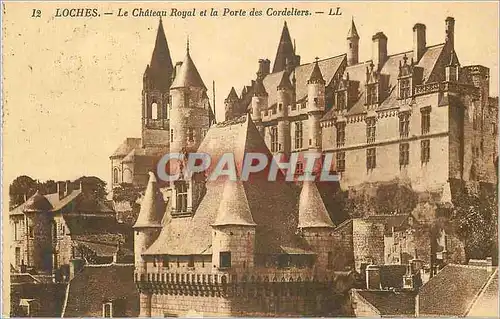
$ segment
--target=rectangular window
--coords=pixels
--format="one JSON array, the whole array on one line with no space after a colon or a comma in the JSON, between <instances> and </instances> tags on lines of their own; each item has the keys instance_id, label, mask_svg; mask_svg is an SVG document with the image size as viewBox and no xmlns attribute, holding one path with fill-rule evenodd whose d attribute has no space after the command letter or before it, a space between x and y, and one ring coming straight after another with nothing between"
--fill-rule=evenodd
<instances>
[{"instance_id":1,"label":"rectangular window","mask_svg":"<svg viewBox=\"0 0 500 319\"><path fill-rule=\"evenodd\" d=\"M410 83L410 79L401 79L399 85L400 83L400 98L402 99L406 99L411 97L411 90Z\"/></svg>"},{"instance_id":2,"label":"rectangular window","mask_svg":"<svg viewBox=\"0 0 500 319\"><path fill-rule=\"evenodd\" d=\"M430 140L422 140L421 143L421 162L424 163L428 163L430 159Z\"/></svg>"},{"instance_id":3,"label":"rectangular window","mask_svg":"<svg viewBox=\"0 0 500 319\"><path fill-rule=\"evenodd\" d=\"M33 226L29 226L28 228L29 236L30 238L34 238L34 233Z\"/></svg>"},{"instance_id":4,"label":"rectangular window","mask_svg":"<svg viewBox=\"0 0 500 319\"><path fill-rule=\"evenodd\" d=\"M270 128L271 146L271 152L276 152L279 150L278 147L278 131L277 127L272 127Z\"/></svg>"},{"instance_id":5,"label":"rectangular window","mask_svg":"<svg viewBox=\"0 0 500 319\"><path fill-rule=\"evenodd\" d=\"M367 87L367 104L370 105L378 103L376 87L375 84L373 84L368 86Z\"/></svg>"},{"instance_id":6,"label":"rectangular window","mask_svg":"<svg viewBox=\"0 0 500 319\"><path fill-rule=\"evenodd\" d=\"M367 125L366 132L367 139L367 143L373 143L375 142L376 126L375 127L376 122L374 118L370 118L366 120Z\"/></svg>"},{"instance_id":7,"label":"rectangular window","mask_svg":"<svg viewBox=\"0 0 500 319\"><path fill-rule=\"evenodd\" d=\"M427 134L430 132L430 110L428 109L424 110L422 110L421 115L421 131L422 135Z\"/></svg>"},{"instance_id":8,"label":"rectangular window","mask_svg":"<svg viewBox=\"0 0 500 319\"><path fill-rule=\"evenodd\" d=\"M346 123L344 122L338 122L336 125L336 135L337 133L336 139L337 147L341 147L345 145L345 131Z\"/></svg>"},{"instance_id":9,"label":"rectangular window","mask_svg":"<svg viewBox=\"0 0 500 319\"><path fill-rule=\"evenodd\" d=\"M194 142L194 129L192 128L188 128L187 133L188 141L190 142Z\"/></svg>"},{"instance_id":10,"label":"rectangular window","mask_svg":"<svg viewBox=\"0 0 500 319\"><path fill-rule=\"evenodd\" d=\"M301 105L301 109L307 108L306 107L306 102L303 102Z\"/></svg>"},{"instance_id":11,"label":"rectangular window","mask_svg":"<svg viewBox=\"0 0 500 319\"><path fill-rule=\"evenodd\" d=\"M18 240L18 222L14 222L14 240Z\"/></svg>"},{"instance_id":12,"label":"rectangular window","mask_svg":"<svg viewBox=\"0 0 500 319\"><path fill-rule=\"evenodd\" d=\"M491 125L492 129L492 135L497 135L497 127L498 127L496 123L494 122L493 121Z\"/></svg>"},{"instance_id":13,"label":"rectangular window","mask_svg":"<svg viewBox=\"0 0 500 319\"><path fill-rule=\"evenodd\" d=\"M399 128L400 138L407 138L409 135L409 113L402 113L404 114L400 114L399 121Z\"/></svg>"},{"instance_id":14,"label":"rectangular window","mask_svg":"<svg viewBox=\"0 0 500 319\"><path fill-rule=\"evenodd\" d=\"M341 110L346 109L346 92L344 91L337 93L337 110Z\"/></svg>"},{"instance_id":15,"label":"rectangular window","mask_svg":"<svg viewBox=\"0 0 500 319\"><path fill-rule=\"evenodd\" d=\"M103 310L103 317L106 318L111 318L113 317L112 308L112 303L110 302L106 303L103 303L102 312Z\"/></svg>"},{"instance_id":16,"label":"rectangular window","mask_svg":"<svg viewBox=\"0 0 500 319\"><path fill-rule=\"evenodd\" d=\"M295 122L295 149L301 149L303 146L303 123L299 121L297 122Z\"/></svg>"},{"instance_id":17,"label":"rectangular window","mask_svg":"<svg viewBox=\"0 0 500 319\"><path fill-rule=\"evenodd\" d=\"M304 164L301 162L297 162L296 167L296 169L295 174L298 175L303 175L304 171Z\"/></svg>"},{"instance_id":18,"label":"rectangular window","mask_svg":"<svg viewBox=\"0 0 500 319\"><path fill-rule=\"evenodd\" d=\"M177 205L177 212L187 212L187 204L188 186L186 182L182 181L181 181L176 184L177 198L176 207Z\"/></svg>"},{"instance_id":19,"label":"rectangular window","mask_svg":"<svg viewBox=\"0 0 500 319\"><path fill-rule=\"evenodd\" d=\"M173 142L174 138L174 130L172 129L170 129L170 142Z\"/></svg>"},{"instance_id":20,"label":"rectangular window","mask_svg":"<svg viewBox=\"0 0 500 319\"><path fill-rule=\"evenodd\" d=\"M374 169L376 166L376 149L374 148L368 148L366 152L366 166L368 170Z\"/></svg>"},{"instance_id":21,"label":"rectangular window","mask_svg":"<svg viewBox=\"0 0 500 319\"><path fill-rule=\"evenodd\" d=\"M207 133L207 129L202 129L202 139L204 139Z\"/></svg>"},{"instance_id":22,"label":"rectangular window","mask_svg":"<svg viewBox=\"0 0 500 319\"><path fill-rule=\"evenodd\" d=\"M345 152L337 152L336 155L336 168L337 172L344 172L345 170Z\"/></svg>"},{"instance_id":23,"label":"rectangular window","mask_svg":"<svg viewBox=\"0 0 500 319\"><path fill-rule=\"evenodd\" d=\"M230 268L231 266L231 252L220 252L220 268Z\"/></svg>"},{"instance_id":24,"label":"rectangular window","mask_svg":"<svg viewBox=\"0 0 500 319\"><path fill-rule=\"evenodd\" d=\"M409 164L409 143L402 143L401 145L400 143L399 152L400 150L399 158L400 166L405 166Z\"/></svg>"},{"instance_id":25,"label":"rectangular window","mask_svg":"<svg viewBox=\"0 0 500 319\"><path fill-rule=\"evenodd\" d=\"M188 261L188 267L193 268L194 266L194 256L192 255L190 255Z\"/></svg>"}]
</instances>

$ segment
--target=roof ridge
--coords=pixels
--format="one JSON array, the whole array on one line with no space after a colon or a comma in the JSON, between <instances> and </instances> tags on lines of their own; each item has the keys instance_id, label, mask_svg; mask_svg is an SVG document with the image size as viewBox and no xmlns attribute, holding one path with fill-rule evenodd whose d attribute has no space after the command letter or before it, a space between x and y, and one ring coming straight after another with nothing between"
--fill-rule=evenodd
<instances>
[{"instance_id":1,"label":"roof ridge","mask_svg":"<svg viewBox=\"0 0 500 319\"><path fill-rule=\"evenodd\" d=\"M475 304L478 299L479 299L481 295L483 295L486 290L493 279L495 275L498 271L498 268L494 270L486 282L476 294L462 315L465 317L470 311Z\"/></svg>"},{"instance_id":2,"label":"roof ridge","mask_svg":"<svg viewBox=\"0 0 500 319\"><path fill-rule=\"evenodd\" d=\"M379 309L365 298L358 292L362 291L366 291L367 290L359 289L354 289L355 293L356 292L360 299L361 299L366 303L374 310L380 315L381 315L381 313Z\"/></svg>"}]
</instances>

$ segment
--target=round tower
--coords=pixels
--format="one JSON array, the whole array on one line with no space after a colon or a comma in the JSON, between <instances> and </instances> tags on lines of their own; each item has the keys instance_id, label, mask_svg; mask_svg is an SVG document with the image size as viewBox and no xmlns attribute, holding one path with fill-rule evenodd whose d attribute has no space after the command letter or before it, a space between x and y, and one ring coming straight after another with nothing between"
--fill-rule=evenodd
<instances>
[{"instance_id":1,"label":"round tower","mask_svg":"<svg viewBox=\"0 0 500 319\"><path fill-rule=\"evenodd\" d=\"M325 82L318 64L318 58L316 58L312 72L307 82L308 92L308 105L307 109L308 113L308 121L309 127L308 131L309 135L308 145L309 149L321 149L321 133L320 120L325 110Z\"/></svg>"},{"instance_id":2,"label":"round tower","mask_svg":"<svg viewBox=\"0 0 500 319\"><path fill-rule=\"evenodd\" d=\"M332 267L333 256L332 245L333 237L330 236L335 226L334 225L325 206L318 189L314 181L304 181L299 200L299 219L297 228L301 232L302 236L309 245L317 254L317 258L315 268L320 271L324 271Z\"/></svg>"},{"instance_id":3,"label":"round tower","mask_svg":"<svg viewBox=\"0 0 500 319\"><path fill-rule=\"evenodd\" d=\"M136 222L133 227L134 231L134 251L135 269L137 274L143 274L146 270L146 265L144 260L142 254L154 241L159 235L161 228L162 213L161 210L161 195L158 190L157 185L157 181L154 173L149 172L149 179L144 196L142 200L139 214Z\"/></svg>"},{"instance_id":4,"label":"round tower","mask_svg":"<svg viewBox=\"0 0 500 319\"><path fill-rule=\"evenodd\" d=\"M206 93L206 88L196 67L190 55L188 46L186 56L171 86L170 91L172 101L172 105L170 115L170 153L180 153L196 151L204 136L204 134L209 127L210 119L210 107L208 97Z\"/></svg>"},{"instance_id":5,"label":"round tower","mask_svg":"<svg viewBox=\"0 0 500 319\"><path fill-rule=\"evenodd\" d=\"M262 112L268 108L268 95L263 84L261 80L257 80L255 83L254 92L251 102L251 116L259 132L263 135Z\"/></svg>"},{"instance_id":6,"label":"round tower","mask_svg":"<svg viewBox=\"0 0 500 319\"><path fill-rule=\"evenodd\" d=\"M242 183L239 181L236 182L227 180L225 183L221 202L220 202L217 216L212 226L213 230L212 235L212 264L216 267L222 269L241 269L252 268L254 264L255 234L255 229L256 225L253 219Z\"/></svg>"},{"instance_id":7,"label":"round tower","mask_svg":"<svg viewBox=\"0 0 500 319\"><path fill-rule=\"evenodd\" d=\"M353 19L352 19L350 28L347 35L347 63L350 67L350 65L354 65L359 63L359 36Z\"/></svg>"},{"instance_id":8,"label":"round tower","mask_svg":"<svg viewBox=\"0 0 500 319\"><path fill-rule=\"evenodd\" d=\"M290 73L283 71L281 80L277 87L277 113L278 125L277 123L278 131L278 143L279 145L278 152L287 155L291 152L291 148L290 122L288 118L288 111L291 105L293 96L293 91L294 89L289 77L290 77Z\"/></svg>"},{"instance_id":9,"label":"round tower","mask_svg":"<svg viewBox=\"0 0 500 319\"><path fill-rule=\"evenodd\" d=\"M38 272L47 273L51 273L53 269L52 228L53 224L50 212L53 208L49 201L38 191L31 197L30 197L24 205L23 210L26 217L27 243L27 266L32 267Z\"/></svg>"},{"instance_id":10,"label":"round tower","mask_svg":"<svg viewBox=\"0 0 500 319\"><path fill-rule=\"evenodd\" d=\"M229 120L237 116L237 111L238 106L237 106L239 99L234 87L232 87L228 96L224 101L225 109L225 120Z\"/></svg>"}]
</instances>

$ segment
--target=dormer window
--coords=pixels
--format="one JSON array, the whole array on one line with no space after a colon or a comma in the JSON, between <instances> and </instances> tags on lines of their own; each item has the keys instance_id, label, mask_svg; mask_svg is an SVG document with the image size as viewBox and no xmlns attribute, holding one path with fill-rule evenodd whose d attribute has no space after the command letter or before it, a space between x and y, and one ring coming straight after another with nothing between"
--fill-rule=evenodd
<instances>
[{"instance_id":1,"label":"dormer window","mask_svg":"<svg viewBox=\"0 0 500 319\"><path fill-rule=\"evenodd\" d=\"M177 212L187 212L188 196L188 184L184 181L178 181L175 186L177 195L176 196L176 208Z\"/></svg>"},{"instance_id":2,"label":"dormer window","mask_svg":"<svg viewBox=\"0 0 500 319\"><path fill-rule=\"evenodd\" d=\"M369 84L371 85L367 85L367 105L372 105L378 103L377 93L377 89L376 84Z\"/></svg>"},{"instance_id":3,"label":"dormer window","mask_svg":"<svg viewBox=\"0 0 500 319\"><path fill-rule=\"evenodd\" d=\"M404 78L399 80L399 93L400 99L406 99L411 97L411 87L410 78Z\"/></svg>"},{"instance_id":4,"label":"dormer window","mask_svg":"<svg viewBox=\"0 0 500 319\"><path fill-rule=\"evenodd\" d=\"M346 101L346 92L344 91L342 91L337 93L337 110L343 110L347 108Z\"/></svg>"}]
</instances>

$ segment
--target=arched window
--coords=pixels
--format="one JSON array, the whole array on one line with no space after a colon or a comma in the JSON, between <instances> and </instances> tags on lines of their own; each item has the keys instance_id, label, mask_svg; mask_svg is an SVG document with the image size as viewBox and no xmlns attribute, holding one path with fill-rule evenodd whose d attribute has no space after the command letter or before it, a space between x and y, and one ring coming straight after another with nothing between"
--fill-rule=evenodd
<instances>
[{"instance_id":1,"label":"arched window","mask_svg":"<svg viewBox=\"0 0 500 319\"><path fill-rule=\"evenodd\" d=\"M155 101L153 104L152 102L151 110L151 114L152 112L151 117L153 119L158 119L158 105Z\"/></svg>"},{"instance_id":2,"label":"arched window","mask_svg":"<svg viewBox=\"0 0 500 319\"><path fill-rule=\"evenodd\" d=\"M118 180L119 175L118 168L114 168L113 173L113 183L116 184L119 182L119 178Z\"/></svg>"}]
</instances>

